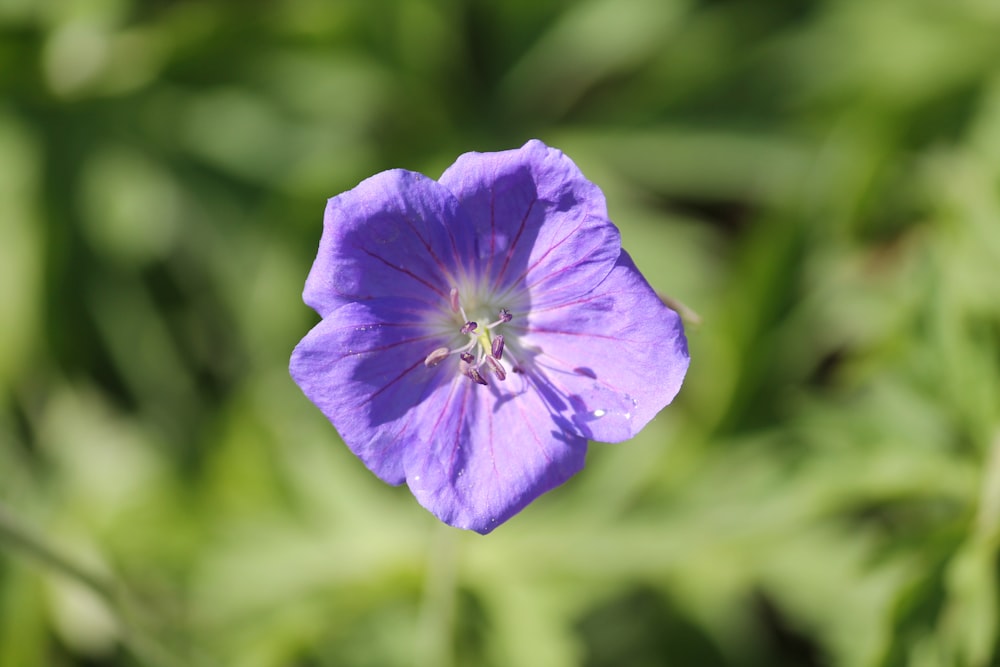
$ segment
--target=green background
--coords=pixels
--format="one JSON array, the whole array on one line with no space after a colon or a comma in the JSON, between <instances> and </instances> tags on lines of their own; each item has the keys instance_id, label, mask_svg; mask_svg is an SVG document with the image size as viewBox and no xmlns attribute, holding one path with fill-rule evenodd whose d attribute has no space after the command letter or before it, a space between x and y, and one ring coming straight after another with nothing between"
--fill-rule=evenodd
<instances>
[{"instance_id":1,"label":"green background","mask_svg":"<svg viewBox=\"0 0 1000 667\"><path fill-rule=\"evenodd\" d=\"M1000 485L1000 4L993 0L584 0L290 0L286 1L0 0L0 666L450 667L455 666L980 666L1000 664L997 597ZM317 319L299 298L319 237L325 200L380 170L400 166L436 176L462 151L513 149L534 136L563 150L603 189L626 246L657 291L687 304L692 365L679 399L631 443L592 446L585 471L487 537L442 527L404 489L384 486L359 463L287 376L289 351Z\"/></svg>"}]
</instances>

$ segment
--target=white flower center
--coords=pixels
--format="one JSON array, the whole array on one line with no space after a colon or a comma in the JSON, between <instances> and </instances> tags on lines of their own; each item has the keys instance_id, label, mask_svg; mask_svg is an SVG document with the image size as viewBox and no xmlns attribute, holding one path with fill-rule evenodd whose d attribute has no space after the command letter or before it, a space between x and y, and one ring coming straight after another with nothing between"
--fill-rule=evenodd
<instances>
[{"instance_id":1,"label":"white flower center","mask_svg":"<svg viewBox=\"0 0 1000 667\"><path fill-rule=\"evenodd\" d=\"M452 288L449 295L449 312L446 316L445 331L453 326L459 340L458 344L451 347L439 347L432 351L424 360L425 366L430 367L436 366L452 355L459 355L459 371L475 383L482 385L488 385L486 378L490 373L501 381L506 379L507 369L502 362L505 349L505 337L499 330L514 317L505 307L499 308L495 315L488 315L476 303L477 311L472 315L479 319L471 319L462 304L458 288ZM511 367L511 372L521 372L515 362ZM490 323L483 323L491 319Z\"/></svg>"}]
</instances>

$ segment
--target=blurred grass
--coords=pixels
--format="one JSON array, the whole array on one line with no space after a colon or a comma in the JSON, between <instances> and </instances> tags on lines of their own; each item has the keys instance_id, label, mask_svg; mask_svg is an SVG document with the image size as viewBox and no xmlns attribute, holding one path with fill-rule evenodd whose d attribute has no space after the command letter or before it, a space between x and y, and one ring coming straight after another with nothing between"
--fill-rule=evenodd
<instances>
[{"instance_id":1,"label":"blurred grass","mask_svg":"<svg viewBox=\"0 0 1000 667\"><path fill-rule=\"evenodd\" d=\"M991 0L831 0L815 3L618 0L495 3L454 0L175 2L0 0L0 501L69 559L128 591L129 612L14 547L0 553L0 667L147 664L149 660L256 667L307 665L727 665L998 665L997 557L1000 523L1000 6ZM315 320L298 296L318 241L324 200L380 169L403 166L437 176L461 151L512 148L533 136L565 150L604 191L628 249L658 290L689 305L704 321L689 329L693 365L680 399L632 443L593 447L586 471L486 539L440 527L403 490L383 486L355 460L287 377L287 354Z\"/></svg>"}]
</instances>

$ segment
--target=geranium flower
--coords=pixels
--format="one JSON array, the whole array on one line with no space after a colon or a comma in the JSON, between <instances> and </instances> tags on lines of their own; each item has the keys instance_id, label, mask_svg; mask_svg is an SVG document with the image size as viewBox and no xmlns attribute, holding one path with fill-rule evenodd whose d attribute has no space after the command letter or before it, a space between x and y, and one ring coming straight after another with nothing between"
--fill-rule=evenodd
<instances>
[{"instance_id":1,"label":"geranium flower","mask_svg":"<svg viewBox=\"0 0 1000 667\"><path fill-rule=\"evenodd\" d=\"M660 301L621 246L618 228L608 220L604 196L564 154L534 139L515 151L464 154L437 180L404 169L382 172L328 201L318 255L305 283L304 300L323 317L293 351L290 368L293 378L336 428L349 448L380 478L393 486L405 482L419 502L445 523L486 534L543 493L561 484L583 467L588 440L620 442L641 430L679 391L689 360L680 317Z\"/></svg>"}]
</instances>

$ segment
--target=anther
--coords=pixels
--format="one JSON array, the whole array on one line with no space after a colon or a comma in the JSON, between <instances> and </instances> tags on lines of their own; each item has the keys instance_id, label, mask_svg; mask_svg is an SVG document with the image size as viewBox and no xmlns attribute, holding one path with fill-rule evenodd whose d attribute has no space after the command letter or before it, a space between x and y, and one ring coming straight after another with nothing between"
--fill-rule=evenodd
<instances>
[{"instance_id":1,"label":"anther","mask_svg":"<svg viewBox=\"0 0 1000 667\"><path fill-rule=\"evenodd\" d=\"M475 356L468 352L463 352L460 356L461 360L467 363L467 364L471 364L475 362Z\"/></svg>"},{"instance_id":2,"label":"anther","mask_svg":"<svg viewBox=\"0 0 1000 667\"><path fill-rule=\"evenodd\" d=\"M485 386L489 386L487 382L480 372L474 367L469 367L466 371L467 376L471 379L478 384Z\"/></svg>"},{"instance_id":3,"label":"anther","mask_svg":"<svg viewBox=\"0 0 1000 667\"><path fill-rule=\"evenodd\" d=\"M459 296L459 292L456 287L451 288L449 297L451 310L456 313L459 312L460 307Z\"/></svg>"},{"instance_id":4,"label":"anther","mask_svg":"<svg viewBox=\"0 0 1000 667\"><path fill-rule=\"evenodd\" d=\"M506 308L502 308L499 312L499 322L504 323L511 321L512 315Z\"/></svg>"},{"instance_id":5,"label":"anther","mask_svg":"<svg viewBox=\"0 0 1000 667\"><path fill-rule=\"evenodd\" d=\"M492 339L491 348L492 356L499 360L502 358L504 347L504 338L502 334L498 334Z\"/></svg>"},{"instance_id":6,"label":"anther","mask_svg":"<svg viewBox=\"0 0 1000 667\"><path fill-rule=\"evenodd\" d=\"M424 363L426 367L431 367L435 366L445 359L450 354L450 350L445 347L439 347L431 352L425 359Z\"/></svg>"},{"instance_id":7,"label":"anther","mask_svg":"<svg viewBox=\"0 0 1000 667\"><path fill-rule=\"evenodd\" d=\"M495 357L488 355L484 358L487 364L501 382L506 379L506 372L504 368Z\"/></svg>"},{"instance_id":8,"label":"anther","mask_svg":"<svg viewBox=\"0 0 1000 667\"><path fill-rule=\"evenodd\" d=\"M463 334L469 334L475 332L478 326L477 322L473 321L468 321L461 327L460 332Z\"/></svg>"}]
</instances>

